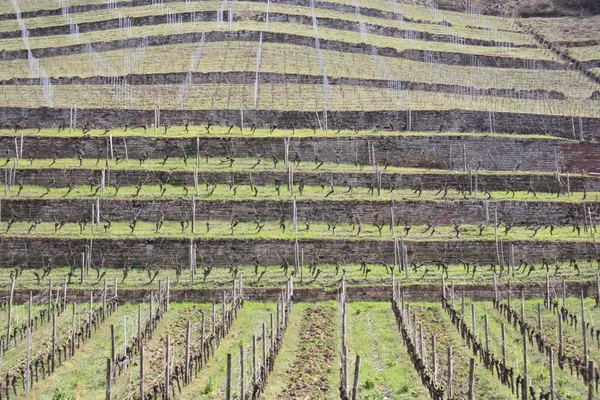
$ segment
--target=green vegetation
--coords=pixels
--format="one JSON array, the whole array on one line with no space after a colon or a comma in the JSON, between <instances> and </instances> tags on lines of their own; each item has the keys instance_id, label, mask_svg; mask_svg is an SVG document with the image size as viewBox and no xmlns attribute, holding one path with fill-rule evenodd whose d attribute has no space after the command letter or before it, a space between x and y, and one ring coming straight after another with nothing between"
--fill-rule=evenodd
<instances>
[{"instance_id":1,"label":"green vegetation","mask_svg":"<svg viewBox=\"0 0 600 400\"><path fill-rule=\"evenodd\" d=\"M387 398L400 399L424 399L429 398L428 393L420 383L420 379L413 366L405 347L396 345L401 342L401 335L398 330L390 304L386 303L373 303L359 302L347 304L347 315L349 360L353 362L356 354L361 355L360 388L361 398L374 400Z\"/></svg>"},{"instance_id":2,"label":"green vegetation","mask_svg":"<svg viewBox=\"0 0 600 400\"><path fill-rule=\"evenodd\" d=\"M55 373L33 385L32 391L28 394L21 393L23 398L32 399L54 400L61 399L102 398L105 392L106 360L110 355L111 348L110 335L110 325L115 325L115 345L120 350L123 345L123 321L126 316L128 337L135 332L138 304L122 304L117 312L111 315L82 347L76 352L74 357L70 358L57 368ZM33 341L44 341L49 339L48 334L37 336L34 332Z\"/></svg>"},{"instance_id":3,"label":"green vegetation","mask_svg":"<svg viewBox=\"0 0 600 400\"><path fill-rule=\"evenodd\" d=\"M411 201L420 202L474 201L488 199L490 206L502 201L572 203L584 203L597 202L599 192L572 192L570 197L547 192L505 191L488 191L484 194L480 193L478 197L472 193L449 190L445 196L443 188L418 190L409 188L389 190L384 188L379 196L376 188L372 190L366 187L354 188L339 186L314 186L294 185L294 194L290 194L285 184L277 190L278 186L239 185L209 184L201 184L196 200L241 202L246 201L276 201L289 202L296 198L300 201L352 201L389 202L393 200L399 202ZM108 187L103 194L83 185L71 190L67 188L51 189L49 193L47 188L36 186L24 186L20 194L19 187L14 187L2 198L13 199L29 199L62 200L66 199L91 200L98 198L104 200L117 200L162 201L178 199L192 200L193 187L186 193L183 185L163 184L162 188L157 185L143 185L138 192L138 187L130 186L119 186L118 193L114 187ZM0 193L5 189L4 185L0 185ZM110 209L110 203L102 203Z\"/></svg>"},{"instance_id":4,"label":"green vegetation","mask_svg":"<svg viewBox=\"0 0 600 400\"><path fill-rule=\"evenodd\" d=\"M105 229L97 229L94 233L90 233L91 225L87 224L83 230L83 223L66 223L58 232L55 223L43 222L36 224L29 222L14 222L7 233L7 222L0 223L0 238L57 238L84 239L92 237L99 239L129 239L168 238L181 240L193 237L208 240L263 240L292 241L295 237L292 221L260 221L260 230L256 222L238 222L232 230L232 221L214 220L196 220L196 233L192 235L189 221L185 222L183 230L179 221L165 221L156 233L156 223L139 221L132 227L133 223L123 222L113 222ZM389 227L389 221L380 220L381 234L378 226L370 224L325 222L299 220L298 240L335 240L358 241L365 240L388 241L393 240L393 234ZM481 226L458 224L459 233L458 238L454 226L442 225L434 226L433 235L431 227L420 225L410 225L410 235L404 238L407 241L449 242L474 241L493 241L497 238L492 227L483 228L483 221ZM498 229L498 237L506 241L529 241L534 242L555 241L591 243L592 239L589 233L577 232L572 226L538 226L511 226L509 232L505 234L502 227ZM398 234L405 228L401 226L396 228ZM309 231L305 226L307 221L309 225ZM207 231L207 221L210 229Z\"/></svg>"}]
</instances>

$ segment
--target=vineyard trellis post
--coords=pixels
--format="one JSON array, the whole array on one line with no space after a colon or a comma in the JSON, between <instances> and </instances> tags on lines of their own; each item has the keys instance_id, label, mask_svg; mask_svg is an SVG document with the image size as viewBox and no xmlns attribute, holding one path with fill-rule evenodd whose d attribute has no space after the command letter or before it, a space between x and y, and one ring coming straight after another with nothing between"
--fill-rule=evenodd
<instances>
[{"instance_id":1,"label":"vineyard trellis post","mask_svg":"<svg viewBox=\"0 0 600 400\"><path fill-rule=\"evenodd\" d=\"M489 351L489 337L488 320L488 316L486 313L484 316L484 323L485 337L485 341L486 351Z\"/></svg>"},{"instance_id":2,"label":"vineyard trellis post","mask_svg":"<svg viewBox=\"0 0 600 400\"><path fill-rule=\"evenodd\" d=\"M506 348L506 335L505 324L503 321L501 324L501 331L502 351L502 362L505 367L506 365L506 357L507 353Z\"/></svg>"},{"instance_id":3,"label":"vineyard trellis post","mask_svg":"<svg viewBox=\"0 0 600 400\"><path fill-rule=\"evenodd\" d=\"M115 350L116 352L115 345L115 341L114 324L112 324L110 325L111 337L111 360L114 364L115 358Z\"/></svg>"},{"instance_id":4,"label":"vineyard trellis post","mask_svg":"<svg viewBox=\"0 0 600 400\"><path fill-rule=\"evenodd\" d=\"M169 393L170 389L170 363L171 359L170 354L170 338L169 334L166 334L165 345L165 383L164 381L165 389L165 399L168 400L170 397Z\"/></svg>"},{"instance_id":5,"label":"vineyard trellis post","mask_svg":"<svg viewBox=\"0 0 600 400\"><path fill-rule=\"evenodd\" d=\"M53 374L55 372L56 348L56 314L54 308L52 310L52 333L51 352L52 350L51 359L51 370Z\"/></svg>"},{"instance_id":6,"label":"vineyard trellis post","mask_svg":"<svg viewBox=\"0 0 600 400\"><path fill-rule=\"evenodd\" d=\"M76 333L75 329L76 309L76 304L77 303L73 302L72 313L72 332L71 349L71 356L73 356L75 352L75 345Z\"/></svg>"},{"instance_id":7,"label":"vineyard trellis post","mask_svg":"<svg viewBox=\"0 0 600 400\"><path fill-rule=\"evenodd\" d=\"M190 370L190 352L191 330L191 320L190 322L188 319L186 328L185 363L185 373L184 380L185 384L189 384L191 375Z\"/></svg>"},{"instance_id":8,"label":"vineyard trellis post","mask_svg":"<svg viewBox=\"0 0 600 400\"><path fill-rule=\"evenodd\" d=\"M542 316L541 307L541 303L538 303L537 306L537 315L538 329L541 333L542 329Z\"/></svg>"},{"instance_id":9,"label":"vineyard trellis post","mask_svg":"<svg viewBox=\"0 0 600 400\"><path fill-rule=\"evenodd\" d=\"M140 399L144 398L144 349L143 345L140 350L140 374L139 383L140 395ZM152 318L151 314L149 318Z\"/></svg>"},{"instance_id":10,"label":"vineyard trellis post","mask_svg":"<svg viewBox=\"0 0 600 400\"><path fill-rule=\"evenodd\" d=\"M586 327L585 317L584 294L582 289L581 294L581 324L583 340L584 363L584 367L588 365L588 345Z\"/></svg>"},{"instance_id":11,"label":"vineyard trellis post","mask_svg":"<svg viewBox=\"0 0 600 400\"><path fill-rule=\"evenodd\" d=\"M452 347L448 347L447 349L448 365L447 385L448 395L448 400L452 400L453 398L453 358L452 351L453 353Z\"/></svg>"},{"instance_id":12,"label":"vineyard trellis post","mask_svg":"<svg viewBox=\"0 0 600 400\"><path fill-rule=\"evenodd\" d=\"M468 392L468 398L469 400L473 400L474 398L474 366L475 360L472 356L470 359L469 366L469 371Z\"/></svg>"},{"instance_id":13,"label":"vineyard trellis post","mask_svg":"<svg viewBox=\"0 0 600 400\"><path fill-rule=\"evenodd\" d=\"M523 370L522 393L522 400L528 400L528 383L529 381L528 376L528 372L527 341L527 335L525 330L523 329L522 333L523 349ZM524 316L523 319L524 321Z\"/></svg>"},{"instance_id":14,"label":"vineyard trellis post","mask_svg":"<svg viewBox=\"0 0 600 400\"><path fill-rule=\"evenodd\" d=\"M432 349L431 354L432 352L432 368L433 382L436 383L437 381L437 361L436 346L436 342L435 335L432 334L431 338L432 340Z\"/></svg>"},{"instance_id":15,"label":"vineyard trellis post","mask_svg":"<svg viewBox=\"0 0 600 400\"><path fill-rule=\"evenodd\" d=\"M239 398L244 399L245 395L245 355L244 348L242 344L240 344L240 394Z\"/></svg>"},{"instance_id":16,"label":"vineyard trellis post","mask_svg":"<svg viewBox=\"0 0 600 400\"><path fill-rule=\"evenodd\" d=\"M232 357L231 353L228 353L227 356L226 378L226 390L225 399L227 400L231 400L232 398L231 384L232 378Z\"/></svg>"},{"instance_id":17,"label":"vineyard trellis post","mask_svg":"<svg viewBox=\"0 0 600 400\"><path fill-rule=\"evenodd\" d=\"M27 329L27 350L26 373L26 392L29 392L31 388L31 383L32 378L31 373L31 332L32 328L30 323Z\"/></svg>"},{"instance_id":18,"label":"vineyard trellis post","mask_svg":"<svg viewBox=\"0 0 600 400\"><path fill-rule=\"evenodd\" d=\"M64 290L63 295L62 310L63 312L66 311L67 296L68 278L69 277L65 277Z\"/></svg>"},{"instance_id":19,"label":"vineyard trellis post","mask_svg":"<svg viewBox=\"0 0 600 400\"><path fill-rule=\"evenodd\" d=\"M554 369L554 349L551 345L550 348L549 358L550 380L550 400L556 400L555 382Z\"/></svg>"},{"instance_id":20,"label":"vineyard trellis post","mask_svg":"<svg viewBox=\"0 0 600 400\"><path fill-rule=\"evenodd\" d=\"M256 336L255 333L252 337L252 383L256 385L257 379L257 368L256 370L257 362L257 357L256 340Z\"/></svg>"},{"instance_id":21,"label":"vineyard trellis post","mask_svg":"<svg viewBox=\"0 0 600 400\"><path fill-rule=\"evenodd\" d=\"M360 369L360 365L361 359L360 355L356 355L354 378L352 394L352 400L357 400L358 398L359 379Z\"/></svg>"},{"instance_id":22,"label":"vineyard trellis post","mask_svg":"<svg viewBox=\"0 0 600 400\"><path fill-rule=\"evenodd\" d=\"M12 309L14 293L15 285L15 275L11 276L11 288L8 307L7 320L7 329L6 340L7 346L10 346L10 335L12 316Z\"/></svg>"},{"instance_id":23,"label":"vineyard trellis post","mask_svg":"<svg viewBox=\"0 0 600 400\"><path fill-rule=\"evenodd\" d=\"M112 362L110 358L107 358L107 363L106 384L106 397L105 395L106 400L110 400L111 399L112 385Z\"/></svg>"},{"instance_id":24,"label":"vineyard trellis post","mask_svg":"<svg viewBox=\"0 0 600 400\"><path fill-rule=\"evenodd\" d=\"M593 377L594 373L594 361L590 359L587 365L587 369L588 391L588 400L593 400L595 391L594 388L594 381Z\"/></svg>"},{"instance_id":25,"label":"vineyard trellis post","mask_svg":"<svg viewBox=\"0 0 600 400\"><path fill-rule=\"evenodd\" d=\"M551 307L551 300L550 285L550 281L549 274L546 274L546 295L545 304L547 309L550 309Z\"/></svg>"},{"instance_id":26,"label":"vineyard trellis post","mask_svg":"<svg viewBox=\"0 0 600 400\"><path fill-rule=\"evenodd\" d=\"M559 344L558 355L559 361L561 358L562 360L564 347L563 346L563 318L561 313L559 313L558 316L558 323L559 333L558 331L559 337Z\"/></svg>"}]
</instances>

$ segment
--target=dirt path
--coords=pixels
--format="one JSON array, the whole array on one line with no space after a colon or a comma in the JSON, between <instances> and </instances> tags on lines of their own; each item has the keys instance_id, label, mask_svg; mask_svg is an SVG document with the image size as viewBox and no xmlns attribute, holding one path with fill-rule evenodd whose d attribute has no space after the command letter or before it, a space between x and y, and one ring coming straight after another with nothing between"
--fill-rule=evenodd
<instances>
[{"instance_id":1,"label":"dirt path","mask_svg":"<svg viewBox=\"0 0 600 400\"><path fill-rule=\"evenodd\" d=\"M316 305L306 308L303 312L299 335L300 342L292 363L287 373L291 381L283 391L283 397L291 399L312 399L323 398L330 391L331 383L328 378L331 372L335 357L335 310Z\"/></svg>"}]
</instances>

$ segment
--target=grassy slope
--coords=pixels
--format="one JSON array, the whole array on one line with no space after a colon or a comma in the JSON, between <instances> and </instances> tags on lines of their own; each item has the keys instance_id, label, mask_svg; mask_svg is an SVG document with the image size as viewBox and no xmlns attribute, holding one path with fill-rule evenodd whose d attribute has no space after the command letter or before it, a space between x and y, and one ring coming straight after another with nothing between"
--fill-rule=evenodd
<instances>
[{"instance_id":1,"label":"grassy slope","mask_svg":"<svg viewBox=\"0 0 600 400\"><path fill-rule=\"evenodd\" d=\"M125 314L131 321L136 317L138 305L132 304L125 304L120 306L119 311L106 320L99 331L93 333L92 338L87 341L84 347L76 352L75 356L67 361L61 366L57 368L57 372L53 375L33 386L33 390L23 398L36 399L52 399L60 393L65 396L73 396L79 399L94 399L103 398L105 392L106 358L110 356L110 325L115 324L116 340L116 346L122 346L122 330L120 322Z\"/></svg>"},{"instance_id":2,"label":"grassy slope","mask_svg":"<svg viewBox=\"0 0 600 400\"><path fill-rule=\"evenodd\" d=\"M231 330L215 353L215 357L211 359L206 367L192 381L191 385L187 386L177 398L182 399L205 399L224 398L226 374L226 361L227 353L231 353L234 360L232 364L237 380L233 380L233 387L234 393L239 393L239 360L240 344L246 348L247 360L250 361L252 334L258 334L264 321L267 325L267 331L269 324L269 315L275 312L274 305L270 303L264 303L246 302L242 310L238 312L238 317L234 322Z\"/></svg>"},{"instance_id":3,"label":"grassy slope","mask_svg":"<svg viewBox=\"0 0 600 400\"><path fill-rule=\"evenodd\" d=\"M369 399L425 399L429 397L427 391L420 383L420 378L415 370L405 349L401 343L401 335L395 322L394 316L389 303L348 303L347 315L349 360L353 362L356 354L361 355L361 364L359 384L360 398ZM354 369L352 363L349 369L349 376L353 376Z\"/></svg>"},{"instance_id":4,"label":"grassy slope","mask_svg":"<svg viewBox=\"0 0 600 400\"><path fill-rule=\"evenodd\" d=\"M201 289L219 289L230 288L232 284L232 275L228 268L214 268L204 282L202 275L203 262L198 260L198 277L192 282L189 272L184 270L178 282L175 271L168 266L161 269L157 277L151 285L146 270L135 267L129 272L127 280L122 284L122 270L116 266L110 266L104 270L110 294L112 290L114 279L118 280L118 291L138 289L153 290L158 289L158 280L165 280L169 277L172 290ZM311 274L307 265L313 256L305 255L305 265L301 270L302 280L298 275L295 279L295 286L299 288L313 288L334 291L339 284L343 270L346 269L346 279L349 285L358 286L390 286L391 278L390 271L381 265L367 265L371 271L366 278L358 264L342 263L337 272L335 265L321 264L317 267L322 271L317 277ZM287 278L280 266L259 267L257 275L253 266L238 266L238 271L243 275L244 287L269 288L283 287L293 269L292 265ZM480 267L474 276L466 271L461 265L450 265L448 271L449 276L446 281L458 284L489 284L493 279L493 271L488 267ZM576 271L566 263L562 263L559 272L553 277L554 267L549 268L552 282L559 282L563 277L570 282L594 282L598 267L581 259L580 264L581 275L577 276ZM401 273L404 284L409 285L436 285L442 281L442 270L434 266L421 267L416 271L410 267L408 279ZM539 263L528 277L528 269L524 272L516 271L515 278L505 274L497 280L501 284L506 284L509 279L525 284L545 281L546 271ZM38 285L34 276L28 269L17 279L16 290L44 290L45 284ZM103 287L103 280L98 282L93 271L84 284L80 284L78 276L74 277L68 289L99 290ZM6 292L10 290L9 268L1 268L0 273L0 289ZM63 282L69 271L68 268L55 266L50 276L56 282ZM6 308L0 315L0 326L5 326ZM21 311L21 322L26 312Z\"/></svg>"},{"instance_id":5,"label":"grassy slope","mask_svg":"<svg viewBox=\"0 0 600 400\"><path fill-rule=\"evenodd\" d=\"M490 346L493 352L501 358L501 324L505 323L507 346L507 363L515 367L515 371L522 371L523 366L522 345L522 337L518 328L514 329L502 315L493 309L492 302L476 302L476 327L479 337L484 342L485 333L484 328L484 313L489 315ZM531 345L528 341L528 372L531 384L537 390L541 388L546 391L549 385L549 366L547 358L537 351L537 345ZM585 398L586 386L574 376L569 375L568 370L560 371L555 359L555 368L557 392L560 398L571 399ZM551 339L556 337L557 333L545 329L545 339ZM470 306L468 302L466 310L468 325L471 321ZM519 311L519 303L513 299L512 308ZM540 299L528 301L532 308L536 306ZM559 347L553 344L556 353ZM457 305L458 310L461 307Z\"/></svg>"},{"instance_id":6,"label":"grassy slope","mask_svg":"<svg viewBox=\"0 0 600 400\"><path fill-rule=\"evenodd\" d=\"M427 359L431 361L431 334L435 335L439 374L443 376L447 370L447 347L453 347L454 379L453 389L456 396L462 398L467 396L469 366L469 360L474 354L462 339L441 307L441 305L429 303L418 303L411 306L411 315L416 314L418 322L423 324L424 336L426 343ZM476 360L475 386L474 390L476 398L497 399L505 399L512 398L510 389L500 384L489 370L482 368L477 358Z\"/></svg>"}]
</instances>

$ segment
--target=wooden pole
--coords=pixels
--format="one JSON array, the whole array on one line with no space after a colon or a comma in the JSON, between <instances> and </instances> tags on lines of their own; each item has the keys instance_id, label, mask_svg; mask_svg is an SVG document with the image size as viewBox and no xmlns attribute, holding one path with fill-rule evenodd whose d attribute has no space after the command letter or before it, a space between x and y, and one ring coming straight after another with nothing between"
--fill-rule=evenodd
<instances>
[{"instance_id":1,"label":"wooden pole","mask_svg":"<svg viewBox=\"0 0 600 400\"><path fill-rule=\"evenodd\" d=\"M252 382L257 382L257 358L256 339L256 335L253 335L252 340Z\"/></svg>"},{"instance_id":2,"label":"wooden pole","mask_svg":"<svg viewBox=\"0 0 600 400\"><path fill-rule=\"evenodd\" d=\"M67 297L67 293L68 279L69 278L65 277L64 289L62 305L62 311L64 312L66 309Z\"/></svg>"},{"instance_id":3,"label":"wooden pole","mask_svg":"<svg viewBox=\"0 0 600 400\"><path fill-rule=\"evenodd\" d=\"M431 336L432 342L432 366L433 382L436 383L437 381L437 363L436 344L436 340L434 335Z\"/></svg>"},{"instance_id":4,"label":"wooden pole","mask_svg":"<svg viewBox=\"0 0 600 400\"><path fill-rule=\"evenodd\" d=\"M186 384L189 384L191 375L190 372L190 351L191 329L191 323L188 319L187 323L186 334L186 338L185 361L185 376L184 380Z\"/></svg>"},{"instance_id":5,"label":"wooden pole","mask_svg":"<svg viewBox=\"0 0 600 400\"><path fill-rule=\"evenodd\" d=\"M588 347L586 330L585 313L584 298L583 289L581 292L581 324L583 340L584 363L584 365L588 365Z\"/></svg>"},{"instance_id":6,"label":"wooden pole","mask_svg":"<svg viewBox=\"0 0 600 400\"><path fill-rule=\"evenodd\" d=\"M542 329L542 324L543 326L542 320L541 303L538 303L537 308L538 329L541 333Z\"/></svg>"},{"instance_id":7,"label":"wooden pole","mask_svg":"<svg viewBox=\"0 0 600 400\"><path fill-rule=\"evenodd\" d=\"M10 346L10 332L11 328L12 312L12 307L14 294L15 282L15 278L13 275L11 278L11 288L8 307L7 322L7 327L6 340L7 346Z\"/></svg>"},{"instance_id":8,"label":"wooden pole","mask_svg":"<svg viewBox=\"0 0 600 400\"><path fill-rule=\"evenodd\" d=\"M144 399L144 348L142 345L140 352L140 374L139 383L140 395L140 399Z\"/></svg>"},{"instance_id":9,"label":"wooden pole","mask_svg":"<svg viewBox=\"0 0 600 400\"><path fill-rule=\"evenodd\" d=\"M503 322L501 325L501 330L502 336L501 334L502 342L502 357L503 365L506 366L506 338L505 325Z\"/></svg>"},{"instance_id":10,"label":"wooden pole","mask_svg":"<svg viewBox=\"0 0 600 400\"><path fill-rule=\"evenodd\" d=\"M53 374L55 372L56 348L56 314L53 308L52 313L52 342L51 347L52 345L51 352L52 350L51 361L51 370Z\"/></svg>"},{"instance_id":11,"label":"wooden pole","mask_svg":"<svg viewBox=\"0 0 600 400\"><path fill-rule=\"evenodd\" d=\"M110 359L111 358L107 358L107 365L106 386L106 400L110 400L111 398L112 384L112 363Z\"/></svg>"},{"instance_id":12,"label":"wooden pole","mask_svg":"<svg viewBox=\"0 0 600 400\"><path fill-rule=\"evenodd\" d=\"M559 350L558 356L560 361L561 360L563 356L564 347L563 346L563 319L561 314L558 314L559 340Z\"/></svg>"},{"instance_id":13,"label":"wooden pole","mask_svg":"<svg viewBox=\"0 0 600 400\"><path fill-rule=\"evenodd\" d=\"M357 400L358 398L359 377L360 369L360 365L361 359L360 355L356 355L354 378L352 394L352 400Z\"/></svg>"},{"instance_id":14,"label":"wooden pole","mask_svg":"<svg viewBox=\"0 0 600 400\"><path fill-rule=\"evenodd\" d=\"M475 304L473 303L471 303L471 326L473 334L474 336L476 333L475 328L476 330L475 313Z\"/></svg>"},{"instance_id":15,"label":"wooden pole","mask_svg":"<svg viewBox=\"0 0 600 400\"><path fill-rule=\"evenodd\" d=\"M453 398L453 366L452 351L452 347L448 347L447 351L448 361L448 380L447 384L448 396L448 400L452 400Z\"/></svg>"},{"instance_id":16,"label":"wooden pole","mask_svg":"<svg viewBox=\"0 0 600 400\"><path fill-rule=\"evenodd\" d=\"M241 399L245 399L245 354L243 345L240 345L240 393L239 398Z\"/></svg>"},{"instance_id":17,"label":"wooden pole","mask_svg":"<svg viewBox=\"0 0 600 400\"><path fill-rule=\"evenodd\" d=\"M550 284L550 279L548 274L546 274L546 308L549 309L551 308L551 303Z\"/></svg>"},{"instance_id":18,"label":"wooden pole","mask_svg":"<svg viewBox=\"0 0 600 400\"><path fill-rule=\"evenodd\" d=\"M588 365L587 371L588 387L588 400L593 400L594 398L594 381L593 377L594 373L594 364L593 360L589 360Z\"/></svg>"},{"instance_id":19,"label":"wooden pole","mask_svg":"<svg viewBox=\"0 0 600 400\"><path fill-rule=\"evenodd\" d=\"M115 357L115 353L116 349L115 348L115 340L114 325L112 324L110 325L111 335L111 360L114 364Z\"/></svg>"},{"instance_id":20,"label":"wooden pole","mask_svg":"<svg viewBox=\"0 0 600 400\"><path fill-rule=\"evenodd\" d=\"M524 400L528 399L528 372L527 349L527 335L525 331L523 331L523 337L522 335L523 345L523 375L522 398Z\"/></svg>"},{"instance_id":21,"label":"wooden pole","mask_svg":"<svg viewBox=\"0 0 600 400\"><path fill-rule=\"evenodd\" d=\"M72 309L72 331L71 352L71 356L73 356L75 351L75 346L76 332L75 328L76 310L76 304L74 301Z\"/></svg>"},{"instance_id":22,"label":"wooden pole","mask_svg":"<svg viewBox=\"0 0 600 400\"><path fill-rule=\"evenodd\" d=\"M266 356L266 325L263 321L262 326L262 360L263 370L261 373L261 375L266 372L267 367Z\"/></svg>"},{"instance_id":23,"label":"wooden pole","mask_svg":"<svg viewBox=\"0 0 600 400\"><path fill-rule=\"evenodd\" d=\"M554 350L552 346L550 346L550 358L549 362L550 376L550 400L556 400L555 382L554 369Z\"/></svg>"},{"instance_id":24,"label":"wooden pole","mask_svg":"<svg viewBox=\"0 0 600 400\"><path fill-rule=\"evenodd\" d=\"M474 398L474 364L475 360L472 356L470 359L469 367L469 371L468 392L468 398L469 400L473 400Z\"/></svg>"},{"instance_id":25,"label":"wooden pole","mask_svg":"<svg viewBox=\"0 0 600 400\"><path fill-rule=\"evenodd\" d=\"M231 352L227 354L226 379L226 394L225 399L227 400L231 400L232 398L231 384L232 378L232 357Z\"/></svg>"},{"instance_id":26,"label":"wooden pole","mask_svg":"<svg viewBox=\"0 0 600 400\"><path fill-rule=\"evenodd\" d=\"M31 330L32 328L30 324L27 329L27 348L26 375L26 392L29 392L31 388L31 382L32 378L31 371Z\"/></svg>"},{"instance_id":27,"label":"wooden pole","mask_svg":"<svg viewBox=\"0 0 600 400\"><path fill-rule=\"evenodd\" d=\"M164 398L165 400L169 400L170 396L170 337L168 333L166 336L165 360L165 391Z\"/></svg>"},{"instance_id":28,"label":"wooden pole","mask_svg":"<svg viewBox=\"0 0 600 400\"><path fill-rule=\"evenodd\" d=\"M489 351L489 339L488 320L488 316L486 313L484 316L484 323L485 337L485 341L486 351Z\"/></svg>"}]
</instances>

